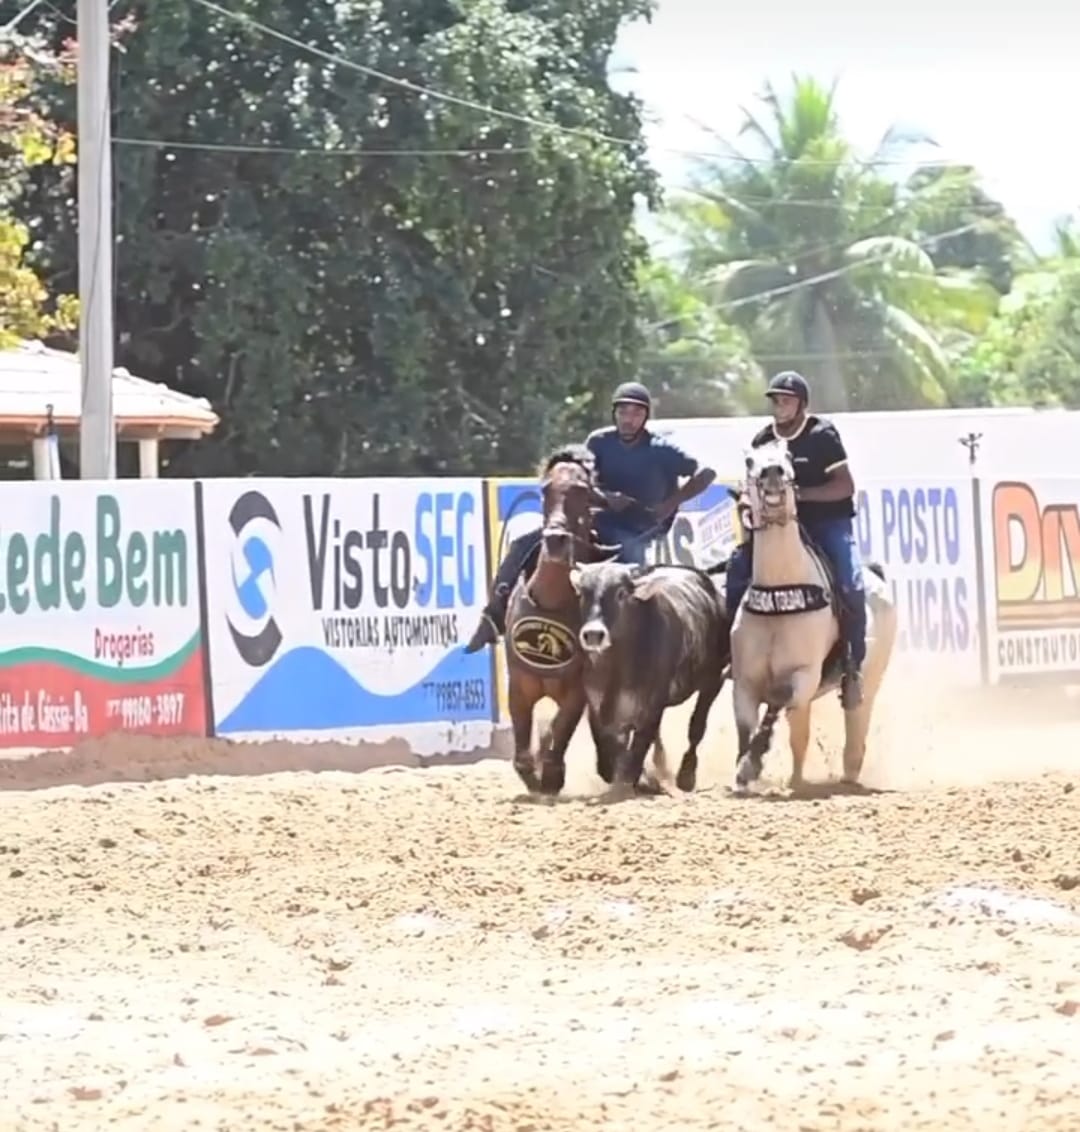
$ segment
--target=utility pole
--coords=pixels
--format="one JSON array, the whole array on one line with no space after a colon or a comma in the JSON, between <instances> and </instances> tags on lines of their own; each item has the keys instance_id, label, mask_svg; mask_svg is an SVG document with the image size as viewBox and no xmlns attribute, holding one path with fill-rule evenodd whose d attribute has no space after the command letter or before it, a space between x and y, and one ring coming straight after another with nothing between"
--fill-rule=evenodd
<instances>
[{"instance_id":1,"label":"utility pole","mask_svg":"<svg viewBox=\"0 0 1080 1132\"><path fill-rule=\"evenodd\" d=\"M108 0L78 0L77 21L78 57L78 259L79 264L81 403L79 442L81 479L115 479L115 429L112 393L114 326L111 138L109 73L110 47Z\"/></svg>"}]
</instances>

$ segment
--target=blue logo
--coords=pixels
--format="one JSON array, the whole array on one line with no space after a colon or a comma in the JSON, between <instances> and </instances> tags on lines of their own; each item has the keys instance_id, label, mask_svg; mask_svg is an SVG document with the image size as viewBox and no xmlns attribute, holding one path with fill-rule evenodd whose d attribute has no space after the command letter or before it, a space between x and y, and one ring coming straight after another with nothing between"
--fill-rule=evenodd
<instances>
[{"instance_id":1,"label":"blue logo","mask_svg":"<svg viewBox=\"0 0 1080 1132\"><path fill-rule=\"evenodd\" d=\"M252 490L238 498L229 514L229 522L237 540L232 562L232 580L239 607L252 624L240 627L226 616L227 625L239 657L250 667L262 667L272 659L280 647L283 637L277 622L270 613L271 603L267 594L274 595L276 583L273 553L264 538L257 534L244 538L243 533L252 522L260 521L271 524L280 531L281 525L275 510L269 500L260 492Z\"/></svg>"},{"instance_id":2,"label":"blue logo","mask_svg":"<svg viewBox=\"0 0 1080 1132\"><path fill-rule=\"evenodd\" d=\"M261 581L264 574L268 574L272 586L276 583L272 553L264 540L257 536L253 536L244 542L241 549L243 558L249 571L242 581L237 578L235 560L233 564L233 579L234 589L242 609L253 621L260 621L269 613L269 604L264 594Z\"/></svg>"}]
</instances>

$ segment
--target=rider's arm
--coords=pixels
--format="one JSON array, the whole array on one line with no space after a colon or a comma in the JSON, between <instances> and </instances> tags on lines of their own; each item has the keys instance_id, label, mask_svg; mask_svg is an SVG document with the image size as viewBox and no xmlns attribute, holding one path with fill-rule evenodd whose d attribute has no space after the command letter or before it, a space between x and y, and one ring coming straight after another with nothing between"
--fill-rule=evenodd
<instances>
[{"instance_id":1,"label":"rider's arm","mask_svg":"<svg viewBox=\"0 0 1080 1132\"><path fill-rule=\"evenodd\" d=\"M669 443L667 447L670 455L671 469L675 478L689 477L668 499L663 502L657 510L663 513L672 513L685 503L701 494L712 484L716 477L715 471L709 467L700 466L697 460L676 445Z\"/></svg>"},{"instance_id":2,"label":"rider's arm","mask_svg":"<svg viewBox=\"0 0 1080 1132\"><path fill-rule=\"evenodd\" d=\"M855 485L850 469L847 453L839 434L832 425L821 430L819 441L827 478L823 485L812 487L799 487L799 499L809 502L840 502L855 496Z\"/></svg>"},{"instance_id":3,"label":"rider's arm","mask_svg":"<svg viewBox=\"0 0 1080 1132\"><path fill-rule=\"evenodd\" d=\"M595 462L598 493L612 510L620 511L631 505L633 501L630 497L620 492L607 489L603 486L604 476L604 469L601 454L603 446L600 440L605 431L597 429L588 436L585 443L587 448L592 452Z\"/></svg>"}]
</instances>

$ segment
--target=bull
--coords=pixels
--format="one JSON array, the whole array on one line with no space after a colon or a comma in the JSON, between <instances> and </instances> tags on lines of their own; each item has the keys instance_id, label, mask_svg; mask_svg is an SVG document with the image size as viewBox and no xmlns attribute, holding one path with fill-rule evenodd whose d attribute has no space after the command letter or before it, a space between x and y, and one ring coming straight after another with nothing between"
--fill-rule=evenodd
<instances>
[{"instance_id":1,"label":"bull","mask_svg":"<svg viewBox=\"0 0 1080 1132\"><path fill-rule=\"evenodd\" d=\"M583 678L591 729L596 743L597 772L619 794L636 789L650 745L654 745L658 785L670 794L692 791L696 786L699 744L703 738L710 710L728 675L730 658L730 625L720 584L710 575L689 566L654 567L605 562L582 565L571 571L570 580L581 604L579 639L585 659ZM659 732L664 709L683 703L696 691L698 697L688 725L688 745L673 784Z\"/></svg>"}]
</instances>

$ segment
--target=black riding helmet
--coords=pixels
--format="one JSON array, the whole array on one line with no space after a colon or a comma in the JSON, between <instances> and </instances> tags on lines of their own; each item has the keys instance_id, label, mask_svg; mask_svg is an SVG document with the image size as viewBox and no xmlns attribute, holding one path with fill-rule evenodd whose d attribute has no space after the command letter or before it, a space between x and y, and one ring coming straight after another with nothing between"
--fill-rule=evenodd
<instances>
[{"instance_id":1,"label":"black riding helmet","mask_svg":"<svg viewBox=\"0 0 1080 1132\"><path fill-rule=\"evenodd\" d=\"M795 371L783 371L775 375L770 381L765 396L769 398L779 394L796 396L804 406L808 404L810 399L810 388L808 383L802 375Z\"/></svg>"},{"instance_id":2,"label":"black riding helmet","mask_svg":"<svg viewBox=\"0 0 1080 1132\"><path fill-rule=\"evenodd\" d=\"M617 387L612 398L612 411L620 404L632 404L645 408L647 412L651 414L652 402L650 392L643 384L636 382L624 382Z\"/></svg>"}]
</instances>

